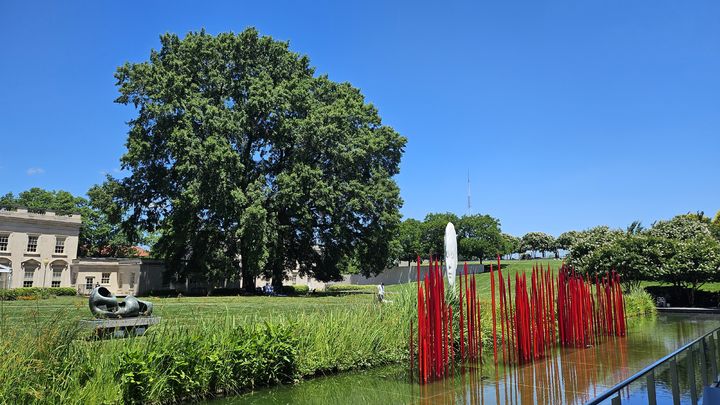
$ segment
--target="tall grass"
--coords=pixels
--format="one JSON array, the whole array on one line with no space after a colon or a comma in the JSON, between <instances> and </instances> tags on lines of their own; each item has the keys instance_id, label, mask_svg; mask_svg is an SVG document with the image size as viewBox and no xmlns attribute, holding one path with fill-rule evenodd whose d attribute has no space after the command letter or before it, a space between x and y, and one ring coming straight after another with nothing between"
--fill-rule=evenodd
<instances>
[{"instance_id":1,"label":"tall grass","mask_svg":"<svg viewBox=\"0 0 720 405\"><path fill-rule=\"evenodd\" d=\"M174 403L242 392L264 386L294 382L304 377L397 362L407 357L408 323L409 301L401 297L392 304L371 303L324 313L299 313L296 317L281 315L262 320L254 318L226 316L202 319L190 325L183 325L170 321L154 327L143 337L98 341L88 339L88 332L78 328L74 321L65 321L62 310L49 320L30 321L26 329L14 328L0 339L0 403Z\"/></svg>"}]
</instances>

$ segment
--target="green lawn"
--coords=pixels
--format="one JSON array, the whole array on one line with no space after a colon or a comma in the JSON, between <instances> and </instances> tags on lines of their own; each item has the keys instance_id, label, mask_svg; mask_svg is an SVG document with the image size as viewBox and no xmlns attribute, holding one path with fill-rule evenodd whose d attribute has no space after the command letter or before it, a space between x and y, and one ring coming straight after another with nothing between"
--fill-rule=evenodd
<instances>
[{"instance_id":1,"label":"green lawn","mask_svg":"<svg viewBox=\"0 0 720 405\"><path fill-rule=\"evenodd\" d=\"M720 292L720 282L710 282L702 285L699 290L711 293L715 293ZM673 285L669 283L663 283L655 281L645 281L641 282L641 287L647 287L664 286L666 287Z\"/></svg>"},{"instance_id":2,"label":"green lawn","mask_svg":"<svg viewBox=\"0 0 720 405\"><path fill-rule=\"evenodd\" d=\"M258 296L157 298L147 297L154 305L154 314L166 320L175 320L182 324L192 324L201 319L214 318L224 318L227 314L237 319L265 319L273 316L306 313L317 313L370 304L375 296L371 294L354 293L332 296L272 297ZM5 324L9 327L39 323L59 316L66 319L75 319L92 318L88 306L86 297L57 297L30 301L12 301L4 302L4 314Z\"/></svg>"},{"instance_id":3,"label":"green lawn","mask_svg":"<svg viewBox=\"0 0 720 405\"><path fill-rule=\"evenodd\" d=\"M192 324L202 319L215 318L225 318L227 314L238 320L265 319L275 316L296 315L303 313L326 313L334 311L365 306L373 303L375 290L375 286L356 286L352 292L289 297L243 296L225 296L168 298L146 297L154 306L154 314L168 321L176 321L182 324ZM57 297L30 301L4 301L3 317L5 326L10 328L20 326L37 325L54 318L60 317L64 319L77 320L91 317L86 297ZM511 260L502 262L503 274L510 274L512 278L518 272L530 272L534 264L542 264L546 269L548 262L555 271L562 262L557 260ZM478 292L481 298L489 300L490 292L489 273L476 275ZM387 298L392 300L402 286L395 285L387 287ZM462 262L458 267L458 273L462 272Z\"/></svg>"}]
</instances>

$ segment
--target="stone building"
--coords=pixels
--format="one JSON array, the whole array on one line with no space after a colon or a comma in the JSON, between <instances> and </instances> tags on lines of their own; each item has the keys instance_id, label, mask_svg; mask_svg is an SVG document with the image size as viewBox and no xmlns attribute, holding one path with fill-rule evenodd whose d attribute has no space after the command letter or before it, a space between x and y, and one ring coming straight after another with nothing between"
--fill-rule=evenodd
<instances>
[{"instance_id":1,"label":"stone building","mask_svg":"<svg viewBox=\"0 0 720 405\"><path fill-rule=\"evenodd\" d=\"M57 215L53 212L34 213L22 208L14 210L0 210L0 265L8 267L12 270L10 274L0 273L0 287L5 288L32 287L71 287L76 281L71 279L70 265L77 256L81 219L80 215Z\"/></svg>"},{"instance_id":2,"label":"stone building","mask_svg":"<svg viewBox=\"0 0 720 405\"><path fill-rule=\"evenodd\" d=\"M164 263L158 260L143 258L80 258L73 260L71 267L71 273L76 281L74 284L79 294L89 294L95 285L99 285L104 287L117 296L135 295L143 295L152 290L160 290L171 287L164 279Z\"/></svg>"}]
</instances>

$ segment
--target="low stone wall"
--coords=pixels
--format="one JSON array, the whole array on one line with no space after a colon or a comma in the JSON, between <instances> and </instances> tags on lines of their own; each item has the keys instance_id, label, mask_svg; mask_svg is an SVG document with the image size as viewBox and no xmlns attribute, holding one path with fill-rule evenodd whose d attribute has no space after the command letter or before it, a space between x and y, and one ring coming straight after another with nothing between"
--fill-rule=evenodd
<instances>
[{"instance_id":1,"label":"low stone wall","mask_svg":"<svg viewBox=\"0 0 720 405\"><path fill-rule=\"evenodd\" d=\"M327 285L338 284L365 285L377 285L381 283L388 285L400 284L417 281L417 269L416 265L409 266L405 265L391 268L384 271L376 276L371 277L367 277L360 275L348 275L344 276L342 281L335 283L327 283ZM483 273L483 267L478 263L473 265L468 265L468 273L471 274ZM420 273L421 281L428 273L428 264L421 265ZM457 273L459 276L463 271L463 266L458 264Z\"/></svg>"}]
</instances>

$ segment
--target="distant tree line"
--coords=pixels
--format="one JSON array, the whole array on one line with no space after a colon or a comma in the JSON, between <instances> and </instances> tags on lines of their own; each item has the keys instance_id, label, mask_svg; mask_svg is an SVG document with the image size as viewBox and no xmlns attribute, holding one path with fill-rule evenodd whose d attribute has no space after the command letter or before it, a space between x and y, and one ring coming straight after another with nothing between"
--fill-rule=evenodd
<instances>
[{"instance_id":1,"label":"distant tree line","mask_svg":"<svg viewBox=\"0 0 720 405\"><path fill-rule=\"evenodd\" d=\"M449 222L453 223L456 230L458 241L458 254L462 260L478 260L492 258L499 254L514 253L517 249L518 239L502 233L499 220L488 215L466 215L459 217L454 213L428 213L422 221L411 218L404 220L401 224L398 232L397 249L397 258L404 261L416 260L417 256L439 258L444 255L444 238L446 226Z\"/></svg>"},{"instance_id":2,"label":"distant tree line","mask_svg":"<svg viewBox=\"0 0 720 405\"><path fill-rule=\"evenodd\" d=\"M397 242L398 248L398 259L403 261L415 260L418 255L424 258L431 257L441 257L444 253L444 238L445 228L448 222L452 222L456 229L458 240L458 254L462 260L476 260L493 259L498 255L508 258L512 256L519 258L534 258L539 256L546 257L548 253L552 253L555 257L559 257L559 250L568 248L569 242L563 238L557 239L550 235L542 232L530 232L520 237L513 236L502 232L499 220L488 215L481 214L458 216L452 213L429 213L422 221L411 218L405 220L401 223Z\"/></svg>"}]
</instances>

